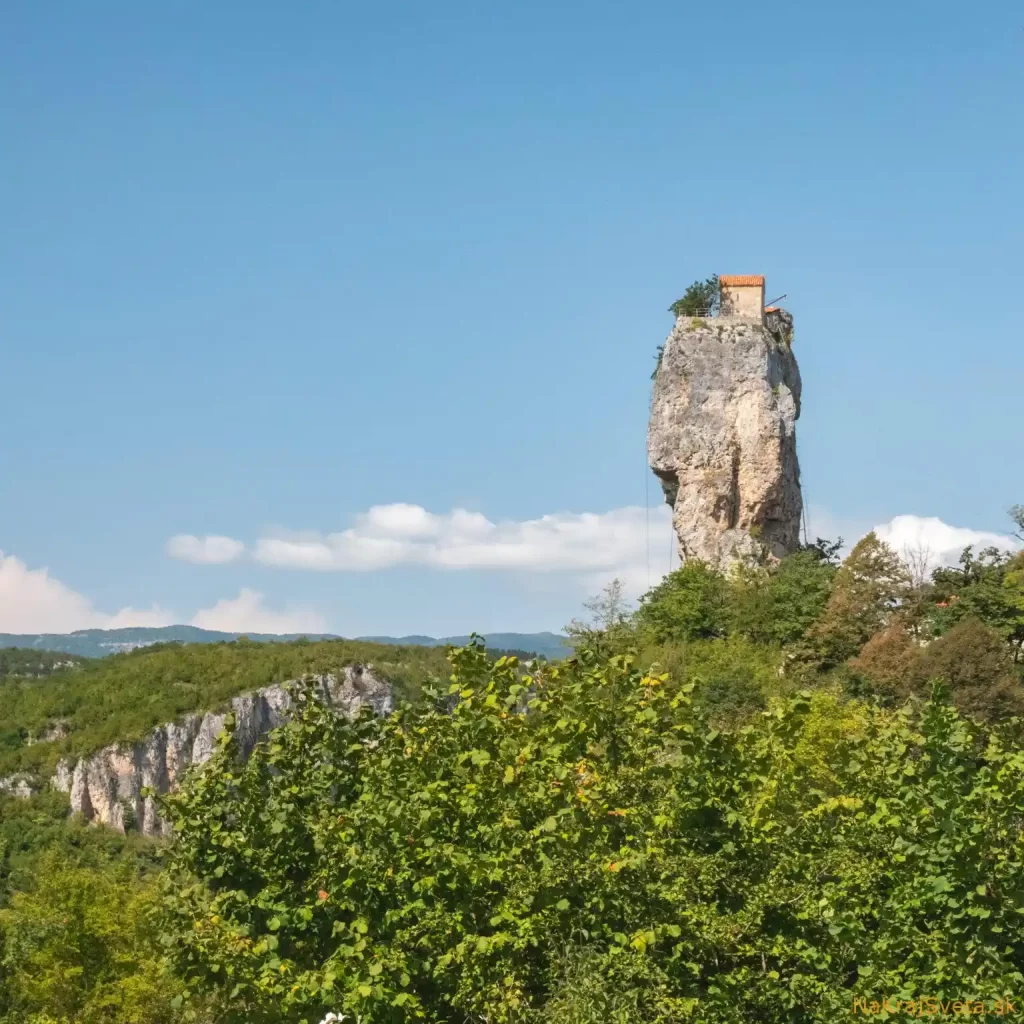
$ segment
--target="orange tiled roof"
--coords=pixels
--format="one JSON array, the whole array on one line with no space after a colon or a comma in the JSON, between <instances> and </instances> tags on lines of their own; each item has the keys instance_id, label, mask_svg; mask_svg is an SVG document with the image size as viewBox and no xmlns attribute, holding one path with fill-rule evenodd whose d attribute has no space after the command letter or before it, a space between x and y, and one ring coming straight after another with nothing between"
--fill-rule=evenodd
<instances>
[{"instance_id":1,"label":"orange tiled roof","mask_svg":"<svg viewBox=\"0 0 1024 1024\"><path fill-rule=\"evenodd\" d=\"M764 286L765 279L763 275L719 275L720 284L726 286Z\"/></svg>"},{"instance_id":2,"label":"orange tiled roof","mask_svg":"<svg viewBox=\"0 0 1024 1024\"><path fill-rule=\"evenodd\" d=\"M764 308L766 313L775 312L779 311L781 307L775 306L769 306Z\"/></svg>"}]
</instances>

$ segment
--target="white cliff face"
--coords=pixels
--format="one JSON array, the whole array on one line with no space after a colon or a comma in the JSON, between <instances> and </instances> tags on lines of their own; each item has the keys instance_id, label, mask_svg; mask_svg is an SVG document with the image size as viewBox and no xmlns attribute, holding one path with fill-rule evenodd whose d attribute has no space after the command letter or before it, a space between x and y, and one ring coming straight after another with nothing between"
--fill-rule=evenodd
<instances>
[{"instance_id":1,"label":"white cliff face","mask_svg":"<svg viewBox=\"0 0 1024 1024\"><path fill-rule=\"evenodd\" d=\"M133 827L148 835L168 834L169 826L160 816L154 797L141 794L144 788L161 794L176 789L188 767L206 762L213 753L228 711L189 715L178 721L157 727L140 743L111 745L73 763L61 762L50 786L68 794L72 812L120 831ZM366 666L349 666L339 675L316 676L313 683L326 704L341 714L352 717L363 705L370 705L377 714L387 714L394 708L390 685ZM292 700L284 684L232 698L229 709L235 720L235 735L243 756L248 756L262 737L286 720Z\"/></svg>"},{"instance_id":2,"label":"white cliff face","mask_svg":"<svg viewBox=\"0 0 1024 1024\"><path fill-rule=\"evenodd\" d=\"M27 799L33 795L34 789L30 777L20 773L9 777L0 778L0 792L5 793L23 799Z\"/></svg>"},{"instance_id":3,"label":"white cliff face","mask_svg":"<svg viewBox=\"0 0 1024 1024\"><path fill-rule=\"evenodd\" d=\"M755 320L680 317L665 344L655 381L648 435L648 459L671 506L681 559L699 559L724 569L737 557L765 552L776 559L798 548L802 504L794 425L799 415L801 384L798 366L791 349L792 320L787 312L770 313L764 325Z\"/></svg>"}]
</instances>

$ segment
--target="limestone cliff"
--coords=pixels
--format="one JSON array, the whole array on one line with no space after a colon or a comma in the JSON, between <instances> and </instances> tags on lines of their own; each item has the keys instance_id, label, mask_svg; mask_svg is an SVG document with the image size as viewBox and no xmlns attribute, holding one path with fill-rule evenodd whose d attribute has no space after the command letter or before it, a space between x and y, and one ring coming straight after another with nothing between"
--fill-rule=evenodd
<instances>
[{"instance_id":1,"label":"limestone cliff","mask_svg":"<svg viewBox=\"0 0 1024 1024\"><path fill-rule=\"evenodd\" d=\"M139 743L111 745L75 762L61 762L50 785L68 794L72 812L122 831L131 826L148 835L166 834L168 830L152 797L141 795L144 787L162 793L175 789L188 767L202 763L210 758L228 713L235 717L235 736L244 755L248 755L261 737L285 720L292 700L285 683L235 697L225 711L189 715L181 720L158 727ZM368 667L348 666L341 675L316 676L313 683L327 705L349 716L366 703L381 715L392 710L391 687ZM11 779L11 789L25 781Z\"/></svg>"},{"instance_id":2,"label":"limestone cliff","mask_svg":"<svg viewBox=\"0 0 1024 1024\"><path fill-rule=\"evenodd\" d=\"M664 346L656 376L648 433L648 459L673 510L673 522L682 559L698 558L723 568L738 556L754 552L780 557L798 547L802 502L794 426L800 410L801 379L792 348L792 318L782 310L767 314L764 324L757 319L679 317Z\"/></svg>"}]
</instances>

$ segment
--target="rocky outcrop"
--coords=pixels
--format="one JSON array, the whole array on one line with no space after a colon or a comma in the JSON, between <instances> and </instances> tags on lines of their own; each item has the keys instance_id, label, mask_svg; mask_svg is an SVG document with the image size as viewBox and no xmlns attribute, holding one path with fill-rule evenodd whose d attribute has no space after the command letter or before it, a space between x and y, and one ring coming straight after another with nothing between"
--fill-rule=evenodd
<instances>
[{"instance_id":1,"label":"rocky outcrop","mask_svg":"<svg viewBox=\"0 0 1024 1024\"><path fill-rule=\"evenodd\" d=\"M123 831L133 827L148 835L167 834L169 826L161 817L154 797L142 794L145 788L161 794L174 790L189 767L209 760L229 713L234 716L234 734L243 756L248 756L260 739L286 719L292 702L287 683L234 697L225 711L186 715L182 720L158 727L139 743L111 745L73 763L61 762L50 783L53 788L69 794L71 810L89 820ZM342 714L353 716L362 705L370 705L377 714L387 714L393 707L390 685L368 667L350 666L340 674L314 677L314 686L326 704Z\"/></svg>"},{"instance_id":2,"label":"rocky outcrop","mask_svg":"<svg viewBox=\"0 0 1024 1024\"><path fill-rule=\"evenodd\" d=\"M33 779L28 774L20 773L15 775L0 778L0 792L23 799L27 799L33 795L36 790Z\"/></svg>"},{"instance_id":3,"label":"rocky outcrop","mask_svg":"<svg viewBox=\"0 0 1024 1024\"><path fill-rule=\"evenodd\" d=\"M656 375L648 434L648 462L661 481L667 502L671 505L681 559L701 559L724 569L736 558L752 554L778 558L798 548L802 503L794 426L800 410L801 380L792 348L792 318L783 310L768 313L764 323L754 319L679 317L666 341Z\"/></svg>"}]
</instances>

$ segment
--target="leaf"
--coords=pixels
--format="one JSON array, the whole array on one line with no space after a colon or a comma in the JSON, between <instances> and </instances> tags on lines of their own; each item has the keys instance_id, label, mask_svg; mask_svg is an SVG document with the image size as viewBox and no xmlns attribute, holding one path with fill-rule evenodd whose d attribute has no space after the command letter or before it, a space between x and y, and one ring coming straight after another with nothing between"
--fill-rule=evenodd
<instances>
[{"instance_id":1,"label":"leaf","mask_svg":"<svg viewBox=\"0 0 1024 1024\"><path fill-rule=\"evenodd\" d=\"M511 765L505 768L503 779L505 785L511 784L515 778L515 770Z\"/></svg>"}]
</instances>

